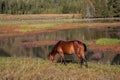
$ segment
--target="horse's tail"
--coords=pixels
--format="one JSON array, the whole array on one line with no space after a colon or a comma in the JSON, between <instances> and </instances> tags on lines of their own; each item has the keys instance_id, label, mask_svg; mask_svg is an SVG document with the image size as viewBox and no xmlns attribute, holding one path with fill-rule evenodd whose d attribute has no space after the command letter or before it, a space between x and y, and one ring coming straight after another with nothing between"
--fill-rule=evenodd
<instances>
[{"instance_id":1,"label":"horse's tail","mask_svg":"<svg viewBox=\"0 0 120 80\"><path fill-rule=\"evenodd\" d=\"M87 47L86 44L81 42L82 41L74 40L77 41L80 45L81 43L84 47L84 51L87 51Z\"/></svg>"},{"instance_id":2,"label":"horse's tail","mask_svg":"<svg viewBox=\"0 0 120 80\"><path fill-rule=\"evenodd\" d=\"M84 47L84 51L87 51L87 47L85 43L82 43Z\"/></svg>"}]
</instances>

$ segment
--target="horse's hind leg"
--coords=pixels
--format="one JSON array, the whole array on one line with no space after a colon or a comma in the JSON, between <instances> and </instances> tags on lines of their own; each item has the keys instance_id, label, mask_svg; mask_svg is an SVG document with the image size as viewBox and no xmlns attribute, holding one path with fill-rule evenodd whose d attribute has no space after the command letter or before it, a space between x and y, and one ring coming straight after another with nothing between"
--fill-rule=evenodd
<instances>
[{"instance_id":1,"label":"horse's hind leg","mask_svg":"<svg viewBox=\"0 0 120 80\"><path fill-rule=\"evenodd\" d=\"M80 65L82 69L83 62L83 59L81 55L79 54L77 54L77 55L80 60Z\"/></svg>"},{"instance_id":2,"label":"horse's hind leg","mask_svg":"<svg viewBox=\"0 0 120 80\"><path fill-rule=\"evenodd\" d=\"M81 66L82 66L83 62L85 62L85 66L88 67L88 65L87 60L83 51L81 51L81 54L79 54Z\"/></svg>"},{"instance_id":3,"label":"horse's hind leg","mask_svg":"<svg viewBox=\"0 0 120 80\"><path fill-rule=\"evenodd\" d=\"M83 59L84 58L80 57L80 61L81 69L83 64Z\"/></svg>"},{"instance_id":4,"label":"horse's hind leg","mask_svg":"<svg viewBox=\"0 0 120 80\"><path fill-rule=\"evenodd\" d=\"M82 56L83 61L86 63L85 66L88 67L88 64L85 56L86 55Z\"/></svg>"}]
</instances>

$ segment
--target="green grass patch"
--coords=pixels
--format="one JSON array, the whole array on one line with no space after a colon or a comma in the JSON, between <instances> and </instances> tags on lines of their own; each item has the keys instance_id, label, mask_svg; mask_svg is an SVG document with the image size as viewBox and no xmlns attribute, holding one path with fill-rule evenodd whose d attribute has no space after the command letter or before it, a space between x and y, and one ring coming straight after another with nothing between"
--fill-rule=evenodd
<instances>
[{"instance_id":1,"label":"green grass patch","mask_svg":"<svg viewBox=\"0 0 120 80\"><path fill-rule=\"evenodd\" d=\"M118 39L113 39L105 38L101 38L103 39L98 39L96 42L96 44L104 45L107 44L120 44L120 40Z\"/></svg>"},{"instance_id":2,"label":"green grass patch","mask_svg":"<svg viewBox=\"0 0 120 80\"><path fill-rule=\"evenodd\" d=\"M39 28L37 29L41 28L39 29L45 29L58 27L58 25L56 24L50 23L46 23L48 24L37 24L29 25L34 28Z\"/></svg>"},{"instance_id":3,"label":"green grass patch","mask_svg":"<svg viewBox=\"0 0 120 80\"><path fill-rule=\"evenodd\" d=\"M24 33L34 31L40 30L51 29L57 27L59 27L59 25L55 24L33 24L29 25L23 25L25 26L20 29L17 31Z\"/></svg>"},{"instance_id":4,"label":"green grass patch","mask_svg":"<svg viewBox=\"0 0 120 80\"><path fill-rule=\"evenodd\" d=\"M6 21L0 21L0 26L22 26L28 24L30 24L25 21L16 21L18 20L14 21L10 21L4 20Z\"/></svg>"}]
</instances>

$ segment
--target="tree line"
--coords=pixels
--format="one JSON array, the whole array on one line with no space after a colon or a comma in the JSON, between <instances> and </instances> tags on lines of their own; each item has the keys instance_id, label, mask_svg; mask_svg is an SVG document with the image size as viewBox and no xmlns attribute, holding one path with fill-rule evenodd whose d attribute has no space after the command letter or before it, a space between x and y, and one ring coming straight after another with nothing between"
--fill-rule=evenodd
<instances>
[{"instance_id":1,"label":"tree line","mask_svg":"<svg viewBox=\"0 0 120 80\"><path fill-rule=\"evenodd\" d=\"M81 14L83 18L88 17L90 18L95 17L120 17L120 0L0 0L0 14Z\"/></svg>"}]
</instances>

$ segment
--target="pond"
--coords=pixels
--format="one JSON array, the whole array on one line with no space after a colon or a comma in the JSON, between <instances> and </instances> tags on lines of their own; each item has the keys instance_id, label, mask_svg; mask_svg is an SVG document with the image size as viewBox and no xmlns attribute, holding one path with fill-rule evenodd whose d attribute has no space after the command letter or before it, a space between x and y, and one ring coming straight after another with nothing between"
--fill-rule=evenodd
<instances>
[{"instance_id":1,"label":"pond","mask_svg":"<svg viewBox=\"0 0 120 80\"><path fill-rule=\"evenodd\" d=\"M53 45L56 43L52 43L52 41L56 41L56 42L60 40L74 40L89 41L93 41L100 38L115 38L120 39L120 29L119 25L118 27L113 27L107 26L109 27L95 28L86 28L88 27L80 28L76 28L61 30L56 30L52 32L36 33L38 34L28 35L21 36L9 37L0 37L0 56L9 56L26 57L39 57L44 59L48 59L49 52L50 52L53 47ZM43 41L46 41L50 43L52 44L38 45L34 45L30 44L28 45L27 43L33 43L38 41L39 42L46 43ZM23 45L22 43L26 43L26 45L25 44ZM114 54L113 56L115 56ZM70 55L69 57L71 57Z\"/></svg>"}]
</instances>

